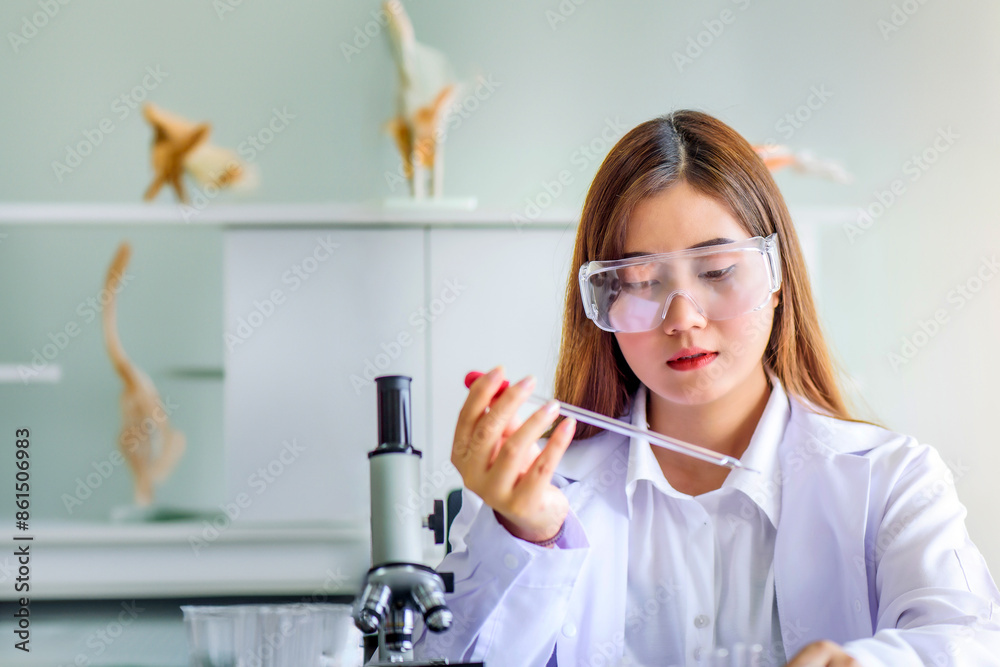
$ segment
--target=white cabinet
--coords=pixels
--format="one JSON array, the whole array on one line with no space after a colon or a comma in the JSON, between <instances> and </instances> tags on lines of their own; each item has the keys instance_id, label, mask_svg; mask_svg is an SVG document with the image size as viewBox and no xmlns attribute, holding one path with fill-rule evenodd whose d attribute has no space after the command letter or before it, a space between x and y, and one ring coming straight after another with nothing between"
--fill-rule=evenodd
<instances>
[{"instance_id":1,"label":"white cabinet","mask_svg":"<svg viewBox=\"0 0 1000 667\"><path fill-rule=\"evenodd\" d=\"M429 376L432 449L426 463L425 480L436 488L440 498L447 490L461 485L460 477L452 471L449 461L456 420L467 393L462 380L469 370L486 371L501 363L512 382L533 373L538 382L535 394L551 396L560 339L565 290L576 229L568 226L560 229L435 229L430 232L429 271L432 297L442 299L448 284L460 286L458 297L446 307L431 325Z\"/></svg>"},{"instance_id":2,"label":"white cabinet","mask_svg":"<svg viewBox=\"0 0 1000 667\"><path fill-rule=\"evenodd\" d=\"M36 522L37 538L48 547L37 556L40 570L50 573L31 587L36 599L283 594L321 595L356 594L369 563L369 477L367 453L377 445L375 375L398 374L412 376L413 442L425 454L419 499L421 514L461 483L457 475L441 476L449 457L456 415L467 394L462 382L466 371L504 364L513 380L530 372L539 378L538 393L551 393L576 212L550 209L531 226L515 229L509 211L460 211L427 207L401 210L365 205L314 204L210 206L189 224L222 234L213 251L162 253L176 272L173 256L195 257L202 272L223 274L222 309L191 309L219 292L193 270L183 283L202 290L199 297L178 282L168 281L181 307L176 323L193 341L195 320L214 325L199 343L217 351L219 322L223 333L224 362L189 355L156 373L183 373L184 382L223 381L223 409L196 399L185 407L209 415L223 438L189 438L187 461L198 461L197 477L180 490L178 505L224 513L183 521L117 524L83 520ZM95 225L114 241L137 225L190 244L184 212L177 206L0 204L0 223L15 226L58 224L86 230ZM150 325L129 335L135 349L154 347L175 330ZM425 530L425 563L436 564L444 551Z\"/></svg>"},{"instance_id":3,"label":"white cabinet","mask_svg":"<svg viewBox=\"0 0 1000 667\"><path fill-rule=\"evenodd\" d=\"M469 370L486 370L502 362L513 379L532 372L539 378L538 393L551 393L559 342L564 294L575 231L571 227L518 230L511 225L474 228L276 229L227 231L225 245L225 291L226 381L225 420L228 497L245 494L247 520L354 521L366 528L369 514L368 452L377 445L376 399L372 377L388 373L412 376L413 443L424 452L419 512L428 514L434 501L462 483L448 462L456 418L467 393L462 380ZM433 547L429 530L425 542L429 562L443 555L443 547Z\"/></svg>"},{"instance_id":4,"label":"white cabinet","mask_svg":"<svg viewBox=\"0 0 1000 667\"><path fill-rule=\"evenodd\" d=\"M424 305L424 232L419 229L370 230L336 227L304 229L227 230L225 242L225 421L227 492L232 500L242 492L250 499L245 518L256 521L368 520L368 452L378 444L374 376L378 374L405 374L413 377L413 404L426 407L426 333L413 327L408 319ZM414 440L426 442L426 420L417 409L413 418Z\"/></svg>"}]
</instances>

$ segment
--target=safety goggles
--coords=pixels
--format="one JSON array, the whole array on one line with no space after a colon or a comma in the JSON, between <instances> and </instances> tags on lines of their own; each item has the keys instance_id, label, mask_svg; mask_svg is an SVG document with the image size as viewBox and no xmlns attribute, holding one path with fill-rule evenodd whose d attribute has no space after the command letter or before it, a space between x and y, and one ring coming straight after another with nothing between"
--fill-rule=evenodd
<instances>
[{"instance_id":1,"label":"safety goggles","mask_svg":"<svg viewBox=\"0 0 1000 667\"><path fill-rule=\"evenodd\" d=\"M579 280L585 313L602 329L611 332L639 332L655 329L662 323L674 297L683 296L691 302L702 316L710 320L726 320L760 309L780 287L781 273L777 234L766 237L756 237L738 242L667 253L643 255L619 260L589 262L580 267Z\"/></svg>"}]
</instances>

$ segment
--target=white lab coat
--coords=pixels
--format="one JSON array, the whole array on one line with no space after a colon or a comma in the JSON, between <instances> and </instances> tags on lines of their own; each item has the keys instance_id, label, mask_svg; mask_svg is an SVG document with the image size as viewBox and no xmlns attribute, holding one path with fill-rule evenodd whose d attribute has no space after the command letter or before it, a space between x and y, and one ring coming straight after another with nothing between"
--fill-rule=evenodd
<instances>
[{"instance_id":1,"label":"white lab coat","mask_svg":"<svg viewBox=\"0 0 1000 667\"><path fill-rule=\"evenodd\" d=\"M781 510L774 552L775 587L785 653L789 659L810 642L824 638L839 643L866 667L917 665L1000 666L1000 594L977 547L970 541L963 521L967 511L956 496L953 474L935 450L908 437L874 426L843 421L815 414L791 396L789 425L779 446ZM492 510L467 489L451 534L453 550L436 569L455 574L455 592L446 597L456 619L448 633L422 635L415 648L415 656L486 661L487 666L545 666L555 646L559 666L613 666L622 658L626 615L626 585L629 539L625 487L629 438L604 431L591 439L574 442L565 454L552 481L565 491L571 506L565 541L580 548L544 549L513 537L498 523Z\"/></svg>"}]
</instances>

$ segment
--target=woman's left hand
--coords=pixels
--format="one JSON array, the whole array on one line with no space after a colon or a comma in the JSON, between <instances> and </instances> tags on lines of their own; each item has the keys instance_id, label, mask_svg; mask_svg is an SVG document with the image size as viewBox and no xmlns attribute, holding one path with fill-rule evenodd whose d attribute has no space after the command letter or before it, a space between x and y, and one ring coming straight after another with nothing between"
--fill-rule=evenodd
<instances>
[{"instance_id":1,"label":"woman's left hand","mask_svg":"<svg viewBox=\"0 0 1000 667\"><path fill-rule=\"evenodd\" d=\"M811 643L801 650L791 661L787 663L785 667L862 667L861 663L844 651L841 646L831 641L824 640Z\"/></svg>"}]
</instances>

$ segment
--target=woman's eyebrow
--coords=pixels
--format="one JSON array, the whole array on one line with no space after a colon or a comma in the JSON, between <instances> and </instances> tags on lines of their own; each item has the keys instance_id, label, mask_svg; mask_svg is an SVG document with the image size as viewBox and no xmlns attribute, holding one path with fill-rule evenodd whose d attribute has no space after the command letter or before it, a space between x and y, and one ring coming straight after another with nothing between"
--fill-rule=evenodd
<instances>
[{"instance_id":1,"label":"woman's eyebrow","mask_svg":"<svg viewBox=\"0 0 1000 667\"><path fill-rule=\"evenodd\" d=\"M687 249L694 249L723 244L734 243L735 240L723 237L718 237L716 238L701 242L691 246ZM637 256L641 256L653 254L658 254L645 251L628 252L624 254L623 258L628 258Z\"/></svg>"}]
</instances>

